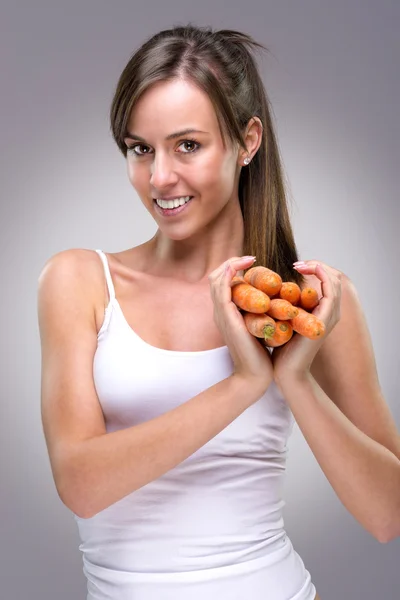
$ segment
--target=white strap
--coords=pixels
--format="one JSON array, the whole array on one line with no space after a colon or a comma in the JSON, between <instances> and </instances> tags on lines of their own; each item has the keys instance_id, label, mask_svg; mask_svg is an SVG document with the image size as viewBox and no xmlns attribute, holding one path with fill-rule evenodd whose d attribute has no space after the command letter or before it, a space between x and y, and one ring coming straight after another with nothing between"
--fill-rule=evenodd
<instances>
[{"instance_id":1,"label":"white strap","mask_svg":"<svg viewBox=\"0 0 400 600\"><path fill-rule=\"evenodd\" d=\"M99 254L103 263L104 270L109 293L110 299L111 300L115 299L115 292L114 287L111 276L108 262L107 258L105 254L102 250L98 249L94 250Z\"/></svg>"}]
</instances>

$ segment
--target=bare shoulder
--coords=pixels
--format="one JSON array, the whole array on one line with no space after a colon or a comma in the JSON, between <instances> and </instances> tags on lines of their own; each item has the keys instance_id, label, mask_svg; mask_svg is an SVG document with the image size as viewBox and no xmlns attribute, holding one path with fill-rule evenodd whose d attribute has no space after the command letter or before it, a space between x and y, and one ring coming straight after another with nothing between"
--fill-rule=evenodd
<instances>
[{"instance_id":1,"label":"bare shoulder","mask_svg":"<svg viewBox=\"0 0 400 600\"><path fill-rule=\"evenodd\" d=\"M94 312L96 323L102 318L107 302L107 294L106 281L104 275L104 269L98 254L93 250L78 248L74 248L61 251L51 256L44 265L40 273L38 280L39 292L44 284L46 287L59 286L67 293L72 286L76 291L81 290L85 290L84 298Z\"/></svg>"},{"instance_id":2,"label":"bare shoulder","mask_svg":"<svg viewBox=\"0 0 400 600\"><path fill-rule=\"evenodd\" d=\"M93 250L74 248L61 251L53 255L47 260L42 269L39 276L39 281L43 280L47 276L49 272L55 272L61 269L64 275L67 272L91 278L95 277L92 271L96 270L92 268L100 262L97 253Z\"/></svg>"}]
</instances>

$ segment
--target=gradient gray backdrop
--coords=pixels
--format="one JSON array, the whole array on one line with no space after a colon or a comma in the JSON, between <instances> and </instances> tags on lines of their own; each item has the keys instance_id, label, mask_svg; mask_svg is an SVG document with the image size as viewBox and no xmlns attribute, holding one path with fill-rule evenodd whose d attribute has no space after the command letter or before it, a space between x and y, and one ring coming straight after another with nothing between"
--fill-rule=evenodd
<instances>
[{"instance_id":1,"label":"gradient gray backdrop","mask_svg":"<svg viewBox=\"0 0 400 600\"><path fill-rule=\"evenodd\" d=\"M40 344L37 320L37 283L42 266L53 254L68 248L99 248L112 253L144 242L155 233L155 225L127 180L124 160L109 135L108 111L116 82L130 55L148 36L175 23L241 29L268 46L272 53L258 59L277 120L277 131L289 184L292 218L301 259L318 259L344 271L356 285L368 322L374 346L381 385L398 427L400 423L398 338L399 282L399 94L400 4L397 0L216 1L127 1L3 2L0 31L2 79L1 141L2 145L1 226L1 415L0 455L1 475L0 596L6 600L83 600L86 596L77 529L71 512L59 501L52 478L40 418ZM367 533L341 504L296 425L289 444L285 516L286 531L310 572L322 600L394 600L400 597L400 539L382 545Z\"/></svg>"}]
</instances>

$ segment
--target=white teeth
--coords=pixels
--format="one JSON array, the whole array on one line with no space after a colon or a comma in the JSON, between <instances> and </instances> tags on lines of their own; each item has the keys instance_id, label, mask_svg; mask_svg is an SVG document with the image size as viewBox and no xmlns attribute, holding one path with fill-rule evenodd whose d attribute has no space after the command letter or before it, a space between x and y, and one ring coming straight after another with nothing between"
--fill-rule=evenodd
<instances>
[{"instance_id":1,"label":"white teeth","mask_svg":"<svg viewBox=\"0 0 400 600\"><path fill-rule=\"evenodd\" d=\"M172 200L164 201L166 200L156 199L157 204L161 207L165 209L166 208L170 209L175 208L184 204L189 201L191 197L190 196L186 196L186 197L177 198Z\"/></svg>"}]
</instances>

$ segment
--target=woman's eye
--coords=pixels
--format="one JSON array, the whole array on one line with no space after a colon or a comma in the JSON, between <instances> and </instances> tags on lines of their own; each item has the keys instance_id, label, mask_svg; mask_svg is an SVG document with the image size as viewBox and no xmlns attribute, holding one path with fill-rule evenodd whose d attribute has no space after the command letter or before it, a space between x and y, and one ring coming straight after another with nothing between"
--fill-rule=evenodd
<instances>
[{"instance_id":1,"label":"woman's eye","mask_svg":"<svg viewBox=\"0 0 400 600\"><path fill-rule=\"evenodd\" d=\"M127 152L130 153L137 154L135 155L141 156L144 154L140 152L137 152L135 149L139 147L142 148L148 148L142 144L135 144L131 146L127 146ZM147 154L147 153L148 152L144 153Z\"/></svg>"},{"instance_id":2,"label":"woman's eye","mask_svg":"<svg viewBox=\"0 0 400 600\"><path fill-rule=\"evenodd\" d=\"M148 146L141 144L138 143L131 146L127 146L127 151L128 153L132 153L137 156L143 156L150 153L148 151L144 152L145 153L136 151L136 148L139 148L144 149L144 148L148 149ZM181 153L186 154L192 154L197 151L200 147L200 144L194 140L186 140L182 142L181 142L180 146L189 144L190 145L195 145L195 149L187 151Z\"/></svg>"},{"instance_id":3,"label":"woman's eye","mask_svg":"<svg viewBox=\"0 0 400 600\"><path fill-rule=\"evenodd\" d=\"M193 140L187 140L181 143L184 144L191 144L197 146L192 150L194 151L184 152L187 153L193 153L197 151L199 149L200 145L200 144Z\"/></svg>"}]
</instances>

